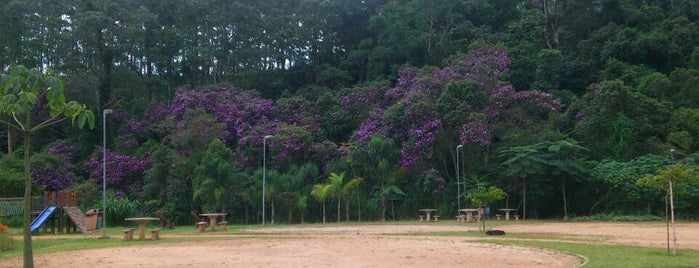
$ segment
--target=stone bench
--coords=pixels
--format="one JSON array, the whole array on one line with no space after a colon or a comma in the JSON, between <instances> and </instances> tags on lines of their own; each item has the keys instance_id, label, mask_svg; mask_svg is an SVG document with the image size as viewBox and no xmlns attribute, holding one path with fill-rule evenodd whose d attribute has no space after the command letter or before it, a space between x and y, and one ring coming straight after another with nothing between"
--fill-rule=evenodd
<instances>
[{"instance_id":1,"label":"stone bench","mask_svg":"<svg viewBox=\"0 0 699 268\"><path fill-rule=\"evenodd\" d=\"M204 222L198 222L197 225L199 229L200 232L205 232L205 230L206 226L210 223Z\"/></svg>"},{"instance_id":2,"label":"stone bench","mask_svg":"<svg viewBox=\"0 0 699 268\"><path fill-rule=\"evenodd\" d=\"M225 231L226 229L227 231L227 223L229 222L225 221L222 221L218 223L221 227L221 229Z\"/></svg>"},{"instance_id":3,"label":"stone bench","mask_svg":"<svg viewBox=\"0 0 699 268\"><path fill-rule=\"evenodd\" d=\"M129 241L127 240L133 240L133 234L134 230L133 228L123 229L123 240Z\"/></svg>"},{"instance_id":4,"label":"stone bench","mask_svg":"<svg viewBox=\"0 0 699 268\"><path fill-rule=\"evenodd\" d=\"M151 240L158 240L159 238L159 233L161 229L159 228L155 228L151 230Z\"/></svg>"},{"instance_id":5,"label":"stone bench","mask_svg":"<svg viewBox=\"0 0 699 268\"><path fill-rule=\"evenodd\" d=\"M497 220L501 220L501 216L503 216L501 214L497 214L495 215L497 219Z\"/></svg>"},{"instance_id":6,"label":"stone bench","mask_svg":"<svg viewBox=\"0 0 699 268\"><path fill-rule=\"evenodd\" d=\"M433 217L435 222L438 222L439 220L439 216L437 215L433 216L431 217Z\"/></svg>"},{"instance_id":7,"label":"stone bench","mask_svg":"<svg viewBox=\"0 0 699 268\"><path fill-rule=\"evenodd\" d=\"M466 216L464 215L460 215L456 216L456 219L458 223L462 223L466 221Z\"/></svg>"},{"instance_id":8,"label":"stone bench","mask_svg":"<svg viewBox=\"0 0 699 268\"><path fill-rule=\"evenodd\" d=\"M425 216L423 215L419 215L418 218L419 216L419 221L422 222L423 222Z\"/></svg>"},{"instance_id":9,"label":"stone bench","mask_svg":"<svg viewBox=\"0 0 699 268\"><path fill-rule=\"evenodd\" d=\"M514 215L516 221L520 219L518 218L521 216L517 215Z\"/></svg>"}]
</instances>

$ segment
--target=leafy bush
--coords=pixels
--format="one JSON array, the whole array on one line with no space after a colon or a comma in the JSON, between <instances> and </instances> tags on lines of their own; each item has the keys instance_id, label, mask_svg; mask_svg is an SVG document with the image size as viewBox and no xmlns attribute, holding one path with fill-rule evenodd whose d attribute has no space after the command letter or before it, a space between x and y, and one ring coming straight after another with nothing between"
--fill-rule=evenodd
<instances>
[{"instance_id":1,"label":"leafy bush","mask_svg":"<svg viewBox=\"0 0 699 268\"><path fill-rule=\"evenodd\" d=\"M141 204L137 201L126 198L122 198L118 197L112 193L107 193L107 200L106 213L107 221L112 224L122 223L124 218L142 216L139 210Z\"/></svg>"}]
</instances>

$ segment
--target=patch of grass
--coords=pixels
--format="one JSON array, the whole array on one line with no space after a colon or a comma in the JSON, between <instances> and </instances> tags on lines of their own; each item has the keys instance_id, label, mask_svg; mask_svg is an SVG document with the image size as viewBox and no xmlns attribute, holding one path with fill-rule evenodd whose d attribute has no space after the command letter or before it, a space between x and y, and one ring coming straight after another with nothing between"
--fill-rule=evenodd
<instances>
[{"instance_id":1,"label":"patch of grass","mask_svg":"<svg viewBox=\"0 0 699 268\"><path fill-rule=\"evenodd\" d=\"M621 221L630 222L632 221L637 222L658 221L662 221L665 219L659 216L649 215L626 215L604 214L599 214L595 215L575 217L570 220L572 221L576 221L580 222L585 221Z\"/></svg>"},{"instance_id":2,"label":"patch of grass","mask_svg":"<svg viewBox=\"0 0 699 268\"><path fill-rule=\"evenodd\" d=\"M571 253L587 257L590 261L583 267L587 268L606 267L616 267L620 268L629 267L670 267L674 268L691 267L698 267L699 251L695 250L678 250L675 256L668 254L667 249L617 245L608 245L589 243L583 243L551 242L528 240L482 240L482 242L510 245L535 247Z\"/></svg>"},{"instance_id":3,"label":"patch of grass","mask_svg":"<svg viewBox=\"0 0 699 268\"><path fill-rule=\"evenodd\" d=\"M175 236L155 241L149 240L150 237L148 233L145 241L141 241L136 238L130 241L126 241L122 240L123 230L127 227L107 227L107 239L101 239L102 232L98 230L96 234L49 234L40 232L34 235L36 238L32 239L32 248L34 254L38 254L65 251L114 247L138 245L151 244L217 240L238 239L232 234L239 234L239 230L245 229L246 227L229 225L227 231L222 231L217 228L215 232L208 231L204 233L199 233L197 228L192 226L184 226L169 230L161 230L161 238L163 234ZM18 232L14 234L16 240L15 246L8 250L0 252L0 259L21 256L23 252L22 239L22 233ZM149 225L149 227L157 227L154 225Z\"/></svg>"}]
</instances>

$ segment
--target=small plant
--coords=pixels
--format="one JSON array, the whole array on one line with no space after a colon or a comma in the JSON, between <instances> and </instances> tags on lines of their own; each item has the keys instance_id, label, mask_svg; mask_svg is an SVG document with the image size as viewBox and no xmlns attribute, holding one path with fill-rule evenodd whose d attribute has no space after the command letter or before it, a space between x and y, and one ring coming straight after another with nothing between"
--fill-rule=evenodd
<instances>
[{"instance_id":1,"label":"small plant","mask_svg":"<svg viewBox=\"0 0 699 268\"><path fill-rule=\"evenodd\" d=\"M0 223L0 251L4 251L8 250L13 247L14 243L14 241L11 236L9 232L9 226Z\"/></svg>"}]
</instances>

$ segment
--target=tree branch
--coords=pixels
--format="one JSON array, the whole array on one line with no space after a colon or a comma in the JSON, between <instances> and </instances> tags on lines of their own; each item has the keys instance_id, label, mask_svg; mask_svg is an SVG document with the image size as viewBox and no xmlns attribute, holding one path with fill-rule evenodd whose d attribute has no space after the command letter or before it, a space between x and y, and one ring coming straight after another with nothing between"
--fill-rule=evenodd
<instances>
[{"instance_id":1,"label":"tree branch","mask_svg":"<svg viewBox=\"0 0 699 268\"><path fill-rule=\"evenodd\" d=\"M57 117L52 117L38 124L32 128L31 129L32 132L45 127L51 126L64 121L68 119L70 117L64 117L57 119Z\"/></svg>"},{"instance_id":2,"label":"tree branch","mask_svg":"<svg viewBox=\"0 0 699 268\"><path fill-rule=\"evenodd\" d=\"M0 119L0 124L3 124L9 127L19 131L22 131L22 128L21 130L20 126L13 124L9 121L4 120Z\"/></svg>"}]
</instances>

